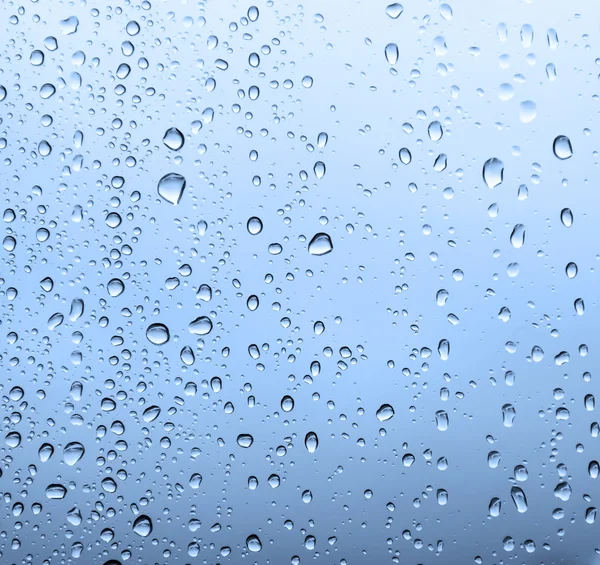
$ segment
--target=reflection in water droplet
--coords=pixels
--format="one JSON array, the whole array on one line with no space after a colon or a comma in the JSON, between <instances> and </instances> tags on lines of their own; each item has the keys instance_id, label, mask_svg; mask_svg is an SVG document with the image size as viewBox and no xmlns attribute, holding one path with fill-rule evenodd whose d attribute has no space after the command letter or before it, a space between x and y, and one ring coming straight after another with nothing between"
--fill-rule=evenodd
<instances>
[{"instance_id":1,"label":"reflection in water droplet","mask_svg":"<svg viewBox=\"0 0 600 565\"><path fill-rule=\"evenodd\" d=\"M308 246L308 250L311 255L317 256L321 256L330 253L333 249L333 245L331 239L329 235L321 232L316 234L310 241Z\"/></svg>"},{"instance_id":2,"label":"reflection in water droplet","mask_svg":"<svg viewBox=\"0 0 600 565\"><path fill-rule=\"evenodd\" d=\"M176 206L180 201L186 186L186 181L184 177L176 173L170 173L160 178L157 188L158 193L164 200Z\"/></svg>"}]
</instances>

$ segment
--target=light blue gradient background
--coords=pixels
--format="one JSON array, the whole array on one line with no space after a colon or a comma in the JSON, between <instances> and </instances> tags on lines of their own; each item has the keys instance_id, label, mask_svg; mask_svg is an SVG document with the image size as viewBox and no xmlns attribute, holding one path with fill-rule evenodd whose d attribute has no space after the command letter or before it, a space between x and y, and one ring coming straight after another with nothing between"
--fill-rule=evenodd
<instances>
[{"instance_id":1,"label":"light blue gradient background","mask_svg":"<svg viewBox=\"0 0 600 565\"><path fill-rule=\"evenodd\" d=\"M598 505L599 487L586 470L600 450L589 428L598 417L584 407L585 394L597 395L597 123L599 5L595 2L452 2L453 18L445 21L436 2L407 2L397 21L385 16L386 2L327 1L258 3L258 21L240 24L252 3L155 1L148 10L136 3L44 2L2 5L4 40L0 82L7 90L0 126L4 205L18 216L3 228L18 240L15 251L2 251L1 330L18 334L18 342L2 346L3 435L17 430L23 438L19 448L1 447L0 563L104 563L110 559L140 563L290 563L291 557L330 564L433 563L536 564L598 564L598 525L585 523L585 509ZM156 181L171 171L186 176L187 188L178 207L158 198ZM528 512L518 514L510 498L515 465L526 464ZM504 161L504 183L491 190L482 182L482 164L493 156ZM154 531L145 540L132 533L133 503L153 519ZM318 231L330 234L335 249L328 256L310 256L306 244ZM157 348L144 337L147 326L157 321L170 327L171 342ZM73 468L62 462L62 446L74 440L85 444L86 456ZM213 332L200 341L188 332L188 322L203 314L213 318ZM553 157L552 141L561 134L571 137L574 157L564 162ZM178 127L186 137L185 147L175 154L161 143L167 128ZM534 100L538 117L526 125L519 120L519 103ZM526 225L525 246L514 250L508 238L515 224ZM47 500L43 491L53 482L69 488L64 501ZM399 59L392 75L383 50L390 41L399 45ZM67 318L72 299L85 300L85 314L74 323ZM267 44L272 49L257 69L248 66L248 56ZM568 503L555 498L552 490L565 479L574 491ZM59 20L75 15L80 23L76 34L63 36ZM382 403L394 405L395 418L383 424L374 415ZM434 144L426 134L432 120L441 121L445 136ZM126 291L110 298L105 285L114 277L124 279ZM319 434L319 450L310 455L302 445L309 430ZM196 364L186 368L178 353L187 344L196 350ZM36 452L45 441L55 446L54 458L42 464ZM245 228L250 215L262 218L263 232L252 237ZM251 533L261 537L263 551L249 554L244 542ZM440 433L434 421L438 409L449 413L450 429ZM524 48L519 33L525 23L534 27L533 45ZM503 427L502 405L516 407L514 427ZM161 406L160 418L147 425L141 414L150 405ZM108 211L120 212L124 223L112 231L104 222ZM119 484L116 494L103 494L100 481L109 475ZM42 101L37 90L48 81L58 88L52 99ZM451 341L450 358L442 362L436 351L441 338ZM255 443L245 451L235 443L238 433L252 433ZM493 496L502 499L501 516L488 518L488 505ZM560 223L560 210L570 207L576 220L569 230ZM65 314L65 323L52 332L46 322L55 311ZM75 401L68 394L73 380L84 383L83 399ZM205 108L214 109L214 120L192 133ZM287 393L295 398L295 411L284 414L279 401ZM195 298L201 283L213 287L210 303ZM65 513L78 506L84 523L72 527ZM489 469L486 457L494 449L503 455L499 468ZM551 50L545 37L549 27L558 31L559 47ZM37 155L38 143L46 138L54 150L47 158ZM28 63L33 48L45 52L43 67ZM398 151L405 146L413 153L410 165L399 164ZM563 270L570 261L578 263L579 275L570 281ZM498 98L502 82L515 87L510 101ZM192 490L187 481L195 471L204 477L200 489ZM304 382L315 359L322 365L312 384ZM448 53L435 55L435 37L444 36ZM141 34L129 38L124 26L135 18ZM133 68L126 80L114 76L123 61ZM432 170L438 154L447 154L446 171ZM546 352L540 363L528 359L535 344ZM44 294L38 282L50 275L55 289ZM82 67L73 66L72 55L80 49L87 57ZM273 490L266 481L272 472L281 475L281 486ZM47 243L35 241L40 226L52 231ZM312 166L324 161L327 175L316 180ZM136 53L125 58L119 45L129 39ZM446 306L436 306L436 291L450 292ZM117 401L115 412L101 410L103 397ZM51 53L42 44L52 34L60 45ZM569 351L570 363L557 367L554 356ZM436 503L436 490L448 490L448 505ZM164 281L177 275L182 285L170 292ZM249 312L245 300L255 293L260 308ZM557 421L555 410L565 405L571 419ZM26 393L17 403L8 394L17 385ZM214 393L207 382L219 375L223 389ZM104 528L114 529L112 544L99 539ZM247 353L251 343L263 348L257 361ZM572 302L585 300L585 314L577 317ZM497 318L503 305L513 314L506 324ZM125 424L122 437L110 431L114 420ZM80 559L70 557L75 542L85 546ZM308 535L317 537L314 552L302 546ZM188 381L199 385L195 397L184 394ZM402 466L405 452L417 457L412 468ZM549 82L545 67L554 63L558 78ZM82 87L71 88L72 72L81 73ZM515 539L512 553L501 547L506 535ZM501 43L496 29L506 23L508 40ZM320 131L330 136L325 148L316 147ZM260 87L258 101L247 98L252 84ZM81 149L73 144L76 129L85 135ZM322 336L312 332L317 319L327 326ZM110 185L114 175L126 179L121 190ZM516 373L514 387L504 383L505 371ZM527 200L516 198L521 183L529 188ZM284 246L281 255L268 254L274 241ZM518 262L519 276L508 277L507 266ZM26 506L21 517L12 515L15 501ZM71 219L77 205L84 209L81 223ZM177 274L182 264L193 267L189 278ZM197 558L187 555L191 542L201 547ZM229 62L226 72L214 67L218 57ZM259 478L257 490L248 490L248 476ZM39 123L43 114L54 116L50 128ZM486 213L493 202L500 207L496 219ZM215 50L206 46L211 34L220 40ZM350 347L353 357L342 360L339 349ZM189 519L200 519L200 529L190 532ZM551 516L558 506L566 512L562 521ZM130 244L132 255L110 254ZM209 76L217 81L212 93L204 87ZM449 461L446 471L435 466L441 456ZM44 510L35 516L30 505L40 501ZM535 553L525 551L525 540L535 541ZM83 354L81 365L72 362L73 350ZM441 194L447 186L455 190L451 201ZM223 412L228 400L236 406L233 415ZM309 505L301 500L306 488L313 493ZM301 86L306 75L313 77L312 89ZM19 289L15 300L7 298L8 287ZM455 327L446 318L451 312L461 320ZM553 397L555 387L565 390L562 401ZM117 334L125 343L110 345ZM109 430L97 439L99 425Z\"/></svg>"}]
</instances>

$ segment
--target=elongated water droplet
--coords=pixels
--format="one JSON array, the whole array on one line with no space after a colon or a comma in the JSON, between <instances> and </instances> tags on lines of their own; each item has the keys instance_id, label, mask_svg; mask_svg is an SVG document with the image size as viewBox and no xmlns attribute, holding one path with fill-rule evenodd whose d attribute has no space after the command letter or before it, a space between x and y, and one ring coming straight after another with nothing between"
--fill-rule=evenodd
<instances>
[{"instance_id":1,"label":"elongated water droplet","mask_svg":"<svg viewBox=\"0 0 600 565\"><path fill-rule=\"evenodd\" d=\"M523 513L527 511L528 507L527 499L525 494L523 490L519 487L513 486L511 489L511 497L516 508L519 513Z\"/></svg>"},{"instance_id":2,"label":"elongated water droplet","mask_svg":"<svg viewBox=\"0 0 600 565\"><path fill-rule=\"evenodd\" d=\"M304 443L306 448L309 453L314 453L318 447L319 442L318 437L315 432L310 432L306 434Z\"/></svg>"},{"instance_id":3,"label":"elongated water droplet","mask_svg":"<svg viewBox=\"0 0 600 565\"><path fill-rule=\"evenodd\" d=\"M569 228L572 226L573 222L573 215L572 211L568 208L564 208L561 212L561 221L565 227Z\"/></svg>"},{"instance_id":4,"label":"elongated water droplet","mask_svg":"<svg viewBox=\"0 0 600 565\"><path fill-rule=\"evenodd\" d=\"M398 60L399 52L397 44L393 43L388 43L385 48L385 56L388 63L392 65L396 64L397 60Z\"/></svg>"},{"instance_id":5,"label":"elongated water droplet","mask_svg":"<svg viewBox=\"0 0 600 565\"><path fill-rule=\"evenodd\" d=\"M316 162L313 169L314 173L317 178L317 179L321 179L325 176L326 170L325 162L324 164L322 161L317 161L319 162Z\"/></svg>"},{"instance_id":6,"label":"elongated water droplet","mask_svg":"<svg viewBox=\"0 0 600 565\"><path fill-rule=\"evenodd\" d=\"M512 427L513 425L516 414L516 411L513 405L509 404L505 404L502 408L502 412L503 424L506 427Z\"/></svg>"},{"instance_id":7,"label":"elongated water droplet","mask_svg":"<svg viewBox=\"0 0 600 565\"><path fill-rule=\"evenodd\" d=\"M247 228L248 232L252 235L257 235L261 232L263 228L263 224L259 217L251 217L247 223Z\"/></svg>"},{"instance_id":8,"label":"elongated water droplet","mask_svg":"<svg viewBox=\"0 0 600 565\"><path fill-rule=\"evenodd\" d=\"M438 410L435 415L437 429L440 431L447 431L449 424L449 418L447 412L442 410Z\"/></svg>"},{"instance_id":9,"label":"elongated water droplet","mask_svg":"<svg viewBox=\"0 0 600 565\"><path fill-rule=\"evenodd\" d=\"M499 185L503 182L504 166L503 162L495 157L487 160L484 164L482 173L484 181L489 188L492 189Z\"/></svg>"},{"instance_id":10,"label":"elongated water droplet","mask_svg":"<svg viewBox=\"0 0 600 565\"><path fill-rule=\"evenodd\" d=\"M510 241L513 247L517 249L521 248L524 244L525 240L525 235L526 233L524 224L516 224L514 227L510 236Z\"/></svg>"}]
</instances>

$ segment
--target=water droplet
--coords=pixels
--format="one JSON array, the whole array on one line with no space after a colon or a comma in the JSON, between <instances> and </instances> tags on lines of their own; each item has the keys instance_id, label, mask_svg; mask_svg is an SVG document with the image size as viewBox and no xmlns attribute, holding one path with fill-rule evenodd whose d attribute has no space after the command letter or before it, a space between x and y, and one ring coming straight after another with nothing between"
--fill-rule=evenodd
<instances>
[{"instance_id":1,"label":"water droplet","mask_svg":"<svg viewBox=\"0 0 600 565\"><path fill-rule=\"evenodd\" d=\"M287 395L282 398L281 403L281 407L284 412L289 412L293 410L295 404L293 398Z\"/></svg>"},{"instance_id":2,"label":"water droplet","mask_svg":"<svg viewBox=\"0 0 600 565\"><path fill-rule=\"evenodd\" d=\"M564 208L561 212L561 221L565 227L569 228L572 226L573 222L573 215L572 211L568 208Z\"/></svg>"},{"instance_id":3,"label":"water droplet","mask_svg":"<svg viewBox=\"0 0 600 565\"><path fill-rule=\"evenodd\" d=\"M63 452L63 459L67 465L72 466L76 465L84 455L85 451L84 447L81 443L77 442L70 442L64 447Z\"/></svg>"},{"instance_id":4,"label":"water droplet","mask_svg":"<svg viewBox=\"0 0 600 565\"><path fill-rule=\"evenodd\" d=\"M201 336L209 334L212 330L213 326L212 322L210 318L206 316L200 316L192 321L188 326L189 332L194 335L199 335Z\"/></svg>"},{"instance_id":5,"label":"water droplet","mask_svg":"<svg viewBox=\"0 0 600 565\"><path fill-rule=\"evenodd\" d=\"M521 248L524 244L525 240L525 235L526 233L524 224L516 224L514 227L510 236L510 241L513 247L517 249Z\"/></svg>"},{"instance_id":6,"label":"water droplet","mask_svg":"<svg viewBox=\"0 0 600 565\"><path fill-rule=\"evenodd\" d=\"M505 404L502 408L502 412L503 424L506 427L513 427L514 421L516 415L516 411L513 405L509 404Z\"/></svg>"},{"instance_id":7,"label":"water droplet","mask_svg":"<svg viewBox=\"0 0 600 565\"><path fill-rule=\"evenodd\" d=\"M243 448L247 448L251 447L254 441L254 439L252 435L248 434L241 434L237 436L237 442L239 446Z\"/></svg>"},{"instance_id":8,"label":"water droplet","mask_svg":"<svg viewBox=\"0 0 600 565\"><path fill-rule=\"evenodd\" d=\"M153 527L151 519L145 515L139 515L135 520L133 524L133 531L138 535L142 537L147 537L152 533Z\"/></svg>"},{"instance_id":9,"label":"water droplet","mask_svg":"<svg viewBox=\"0 0 600 565\"><path fill-rule=\"evenodd\" d=\"M565 271L568 278L572 279L576 277L578 273L578 269L577 264L573 262L569 262L566 267Z\"/></svg>"},{"instance_id":10,"label":"water droplet","mask_svg":"<svg viewBox=\"0 0 600 565\"><path fill-rule=\"evenodd\" d=\"M537 114L537 107L535 103L531 100L527 100L520 103L519 112L519 118L522 123L530 123L536 118Z\"/></svg>"},{"instance_id":11,"label":"water droplet","mask_svg":"<svg viewBox=\"0 0 600 565\"><path fill-rule=\"evenodd\" d=\"M436 423L437 429L440 431L447 431L449 424L449 417L446 411L440 410L435 413Z\"/></svg>"},{"instance_id":12,"label":"water droplet","mask_svg":"<svg viewBox=\"0 0 600 565\"><path fill-rule=\"evenodd\" d=\"M565 160L571 158L573 154L573 152L570 140L567 136L560 135L555 138L553 145L553 150L554 154L558 159Z\"/></svg>"},{"instance_id":13,"label":"water droplet","mask_svg":"<svg viewBox=\"0 0 600 565\"><path fill-rule=\"evenodd\" d=\"M443 136L443 130L441 125L439 121L432 121L428 127L428 134L431 140L435 142L439 141Z\"/></svg>"},{"instance_id":14,"label":"water droplet","mask_svg":"<svg viewBox=\"0 0 600 565\"><path fill-rule=\"evenodd\" d=\"M70 35L76 33L79 25L79 21L77 17L71 16L66 19L60 21L61 32L65 35Z\"/></svg>"},{"instance_id":15,"label":"water droplet","mask_svg":"<svg viewBox=\"0 0 600 565\"><path fill-rule=\"evenodd\" d=\"M248 232L252 235L257 235L261 232L263 228L263 224L259 217L251 217L247 223L247 228Z\"/></svg>"},{"instance_id":16,"label":"water droplet","mask_svg":"<svg viewBox=\"0 0 600 565\"><path fill-rule=\"evenodd\" d=\"M317 434L313 432L310 432L306 434L304 443L306 448L309 453L313 453L317 450L319 442Z\"/></svg>"},{"instance_id":17,"label":"water droplet","mask_svg":"<svg viewBox=\"0 0 600 565\"><path fill-rule=\"evenodd\" d=\"M66 496L67 490L63 485L59 484L52 484L47 487L45 492L48 499L53 500L58 500L62 499Z\"/></svg>"},{"instance_id":18,"label":"water droplet","mask_svg":"<svg viewBox=\"0 0 600 565\"><path fill-rule=\"evenodd\" d=\"M108 293L111 297L118 297L124 292L125 288L124 283L120 279L114 278L109 281L107 285L107 289Z\"/></svg>"},{"instance_id":19,"label":"water droplet","mask_svg":"<svg viewBox=\"0 0 600 565\"><path fill-rule=\"evenodd\" d=\"M154 323L149 326L146 331L146 336L149 341L155 345L160 345L164 344L168 342L170 338L170 334L168 328L164 324L158 323Z\"/></svg>"},{"instance_id":20,"label":"water droplet","mask_svg":"<svg viewBox=\"0 0 600 565\"><path fill-rule=\"evenodd\" d=\"M499 185L503 182L504 166L503 162L494 157L487 160L484 164L482 173L484 181L489 188L492 189Z\"/></svg>"},{"instance_id":21,"label":"water droplet","mask_svg":"<svg viewBox=\"0 0 600 565\"><path fill-rule=\"evenodd\" d=\"M169 173L161 178L158 183L157 190L158 194L165 200L173 205L177 205L180 201L186 186L186 180L183 176L176 173Z\"/></svg>"},{"instance_id":22,"label":"water droplet","mask_svg":"<svg viewBox=\"0 0 600 565\"><path fill-rule=\"evenodd\" d=\"M316 234L310 241L308 246L308 250L311 255L317 256L321 256L330 253L333 249L333 245L331 239L329 235L321 232Z\"/></svg>"},{"instance_id":23,"label":"water droplet","mask_svg":"<svg viewBox=\"0 0 600 565\"><path fill-rule=\"evenodd\" d=\"M164 135L163 139L163 143L170 149L174 151L179 151L183 147L185 140L183 135L181 131L174 127L170 127L172 128L167 129Z\"/></svg>"},{"instance_id":24,"label":"water droplet","mask_svg":"<svg viewBox=\"0 0 600 565\"><path fill-rule=\"evenodd\" d=\"M381 422L388 421L394 416L395 412L392 406L388 404L384 404L377 410L376 415L377 419Z\"/></svg>"},{"instance_id":25,"label":"water droplet","mask_svg":"<svg viewBox=\"0 0 600 565\"><path fill-rule=\"evenodd\" d=\"M246 545L247 549L251 552L260 552L262 548L262 545L260 540L257 535L252 535L248 536L246 540Z\"/></svg>"},{"instance_id":26,"label":"water droplet","mask_svg":"<svg viewBox=\"0 0 600 565\"><path fill-rule=\"evenodd\" d=\"M393 3L387 6L385 11L388 16L393 19L397 19L403 12L404 8L403 7L400 3Z\"/></svg>"},{"instance_id":27,"label":"water droplet","mask_svg":"<svg viewBox=\"0 0 600 565\"><path fill-rule=\"evenodd\" d=\"M516 508L519 513L523 513L527 511L528 507L527 499L525 494L523 490L519 487L513 486L511 489L511 497Z\"/></svg>"},{"instance_id":28,"label":"water droplet","mask_svg":"<svg viewBox=\"0 0 600 565\"><path fill-rule=\"evenodd\" d=\"M395 65L398 59L399 53L397 44L393 43L388 43L385 48L385 57L387 61L390 65Z\"/></svg>"},{"instance_id":29,"label":"water droplet","mask_svg":"<svg viewBox=\"0 0 600 565\"><path fill-rule=\"evenodd\" d=\"M317 179L322 179L325 175L326 171L326 167L324 163L321 161L317 161L314 166L313 170L315 175Z\"/></svg>"}]
</instances>

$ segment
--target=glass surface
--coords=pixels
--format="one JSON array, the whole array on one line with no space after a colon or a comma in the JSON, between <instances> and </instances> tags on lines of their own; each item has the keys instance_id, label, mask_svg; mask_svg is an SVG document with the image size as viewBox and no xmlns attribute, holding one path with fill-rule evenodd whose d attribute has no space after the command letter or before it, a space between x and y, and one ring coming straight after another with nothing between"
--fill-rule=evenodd
<instances>
[{"instance_id":1,"label":"glass surface","mask_svg":"<svg viewBox=\"0 0 600 565\"><path fill-rule=\"evenodd\" d=\"M3 51L0 66L0 153L3 206L0 294L2 432L0 436L0 564L250 564L599 565L600 429L595 403L598 390L598 182L599 5L596 1L408 2L333 0L239 2L235 1L7 1L2 4Z\"/></svg>"}]
</instances>

